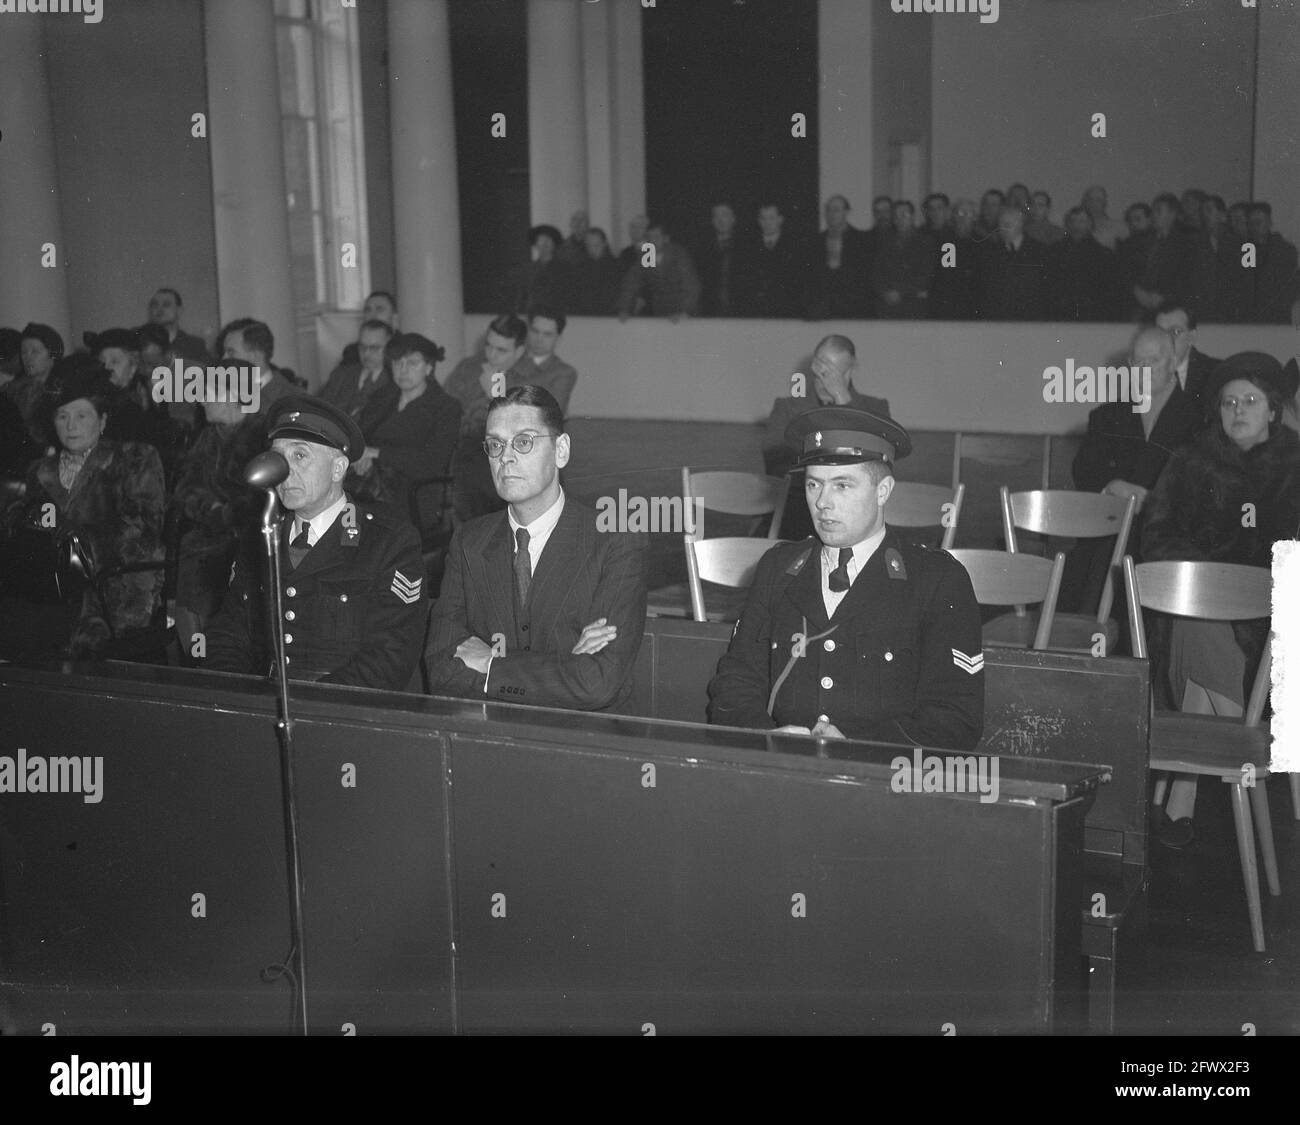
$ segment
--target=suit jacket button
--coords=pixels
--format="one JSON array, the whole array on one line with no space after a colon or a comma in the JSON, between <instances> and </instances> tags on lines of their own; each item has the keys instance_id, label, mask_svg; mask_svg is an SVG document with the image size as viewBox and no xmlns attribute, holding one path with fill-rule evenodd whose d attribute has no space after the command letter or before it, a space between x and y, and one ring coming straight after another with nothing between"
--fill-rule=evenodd
<instances>
[{"instance_id":1,"label":"suit jacket button","mask_svg":"<svg viewBox=\"0 0 1300 1125\"><path fill-rule=\"evenodd\" d=\"M832 639L827 639L824 643L824 649L828 652L833 652L836 648L836 643Z\"/></svg>"},{"instance_id":2,"label":"suit jacket button","mask_svg":"<svg viewBox=\"0 0 1300 1125\"><path fill-rule=\"evenodd\" d=\"M824 689L829 690L835 685L833 679L829 676L823 676L820 682L820 686Z\"/></svg>"}]
</instances>

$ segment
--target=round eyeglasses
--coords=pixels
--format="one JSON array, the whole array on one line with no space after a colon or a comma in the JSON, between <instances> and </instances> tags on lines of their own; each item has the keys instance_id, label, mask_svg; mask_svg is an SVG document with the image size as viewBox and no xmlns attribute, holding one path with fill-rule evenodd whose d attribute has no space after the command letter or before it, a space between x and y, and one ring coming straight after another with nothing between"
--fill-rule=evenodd
<instances>
[{"instance_id":1,"label":"round eyeglasses","mask_svg":"<svg viewBox=\"0 0 1300 1125\"><path fill-rule=\"evenodd\" d=\"M1234 413L1239 404L1246 409L1250 409L1263 400L1263 396L1252 394L1248 394L1239 398L1235 396L1225 396L1220 401L1220 409Z\"/></svg>"},{"instance_id":2,"label":"round eyeglasses","mask_svg":"<svg viewBox=\"0 0 1300 1125\"><path fill-rule=\"evenodd\" d=\"M518 453L522 455L528 454L533 450L535 441L546 438L553 438L557 436L553 434L537 434L526 432L515 435L508 444ZM490 459L498 459L503 455L507 443L497 438L488 437L482 444L484 450Z\"/></svg>"}]
</instances>

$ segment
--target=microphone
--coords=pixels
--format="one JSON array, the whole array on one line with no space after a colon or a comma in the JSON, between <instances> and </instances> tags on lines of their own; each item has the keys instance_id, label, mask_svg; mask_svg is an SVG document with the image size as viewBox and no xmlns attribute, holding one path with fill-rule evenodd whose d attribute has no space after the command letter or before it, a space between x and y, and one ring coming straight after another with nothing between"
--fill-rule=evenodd
<instances>
[{"instance_id":1,"label":"microphone","mask_svg":"<svg viewBox=\"0 0 1300 1125\"><path fill-rule=\"evenodd\" d=\"M289 474L289 467L286 460L279 452L267 451L256 456L249 461L244 470L244 481L252 487L271 490L286 480Z\"/></svg>"}]
</instances>

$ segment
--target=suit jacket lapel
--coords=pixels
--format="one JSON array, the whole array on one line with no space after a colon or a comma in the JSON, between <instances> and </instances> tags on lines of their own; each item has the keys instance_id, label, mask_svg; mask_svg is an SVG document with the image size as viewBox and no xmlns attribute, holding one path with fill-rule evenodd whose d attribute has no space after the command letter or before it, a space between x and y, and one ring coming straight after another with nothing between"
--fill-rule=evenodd
<instances>
[{"instance_id":1,"label":"suit jacket lapel","mask_svg":"<svg viewBox=\"0 0 1300 1125\"><path fill-rule=\"evenodd\" d=\"M484 593L489 602L489 616L491 621L510 625L513 637L514 612L513 603L513 544L507 513L503 511L493 516L493 524L485 529L480 553L471 563L477 569L473 586Z\"/></svg>"},{"instance_id":2,"label":"suit jacket lapel","mask_svg":"<svg viewBox=\"0 0 1300 1125\"><path fill-rule=\"evenodd\" d=\"M563 595L585 551L583 528L585 512L567 496L560 517L544 547L531 583L529 595L530 618L537 629L549 627L549 617L557 612L564 599Z\"/></svg>"}]
</instances>

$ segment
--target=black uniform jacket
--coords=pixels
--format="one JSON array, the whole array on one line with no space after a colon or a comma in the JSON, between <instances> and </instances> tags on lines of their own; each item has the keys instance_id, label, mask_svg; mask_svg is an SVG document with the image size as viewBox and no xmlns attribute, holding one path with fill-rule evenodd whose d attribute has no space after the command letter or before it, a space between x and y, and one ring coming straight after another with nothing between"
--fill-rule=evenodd
<instances>
[{"instance_id":1,"label":"black uniform jacket","mask_svg":"<svg viewBox=\"0 0 1300 1125\"><path fill-rule=\"evenodd\" d=\"M289 677L388 690L405 690L417 668L428 610L423 588L424 566L415 528L379 509L355 503L345 509L295 569L291 564L286 540L294 520L282 521L284 628ZM207 654L200 667L229 672L266 673L273 656L267 626L268 587L265 557L258 557L255 566L241 558L235 565L231 587L207 632Z\"/></svg>"},{"instance_id":2,"label":"black uniform jacket","mask_svg":"<svg viewBox=\"0 0 1300 1125\"><path fill-rule=\"evenodd\" d=\"M635 664L645 626L646 602L645 544L643 535L598 530L597 513L566 496L560 518L545 545L532 578L525 608L517 611L513 567L514 545L506 511L469 520L456 531L449 549L444 578L430 628L425 657L429 689L434 694L584 710L619 709L632 697ZM585 626L602 617L618 628L617 638L596 654L571 654ZM491 661L487 680L454 655L460 643L473 635L500 650Z\"/></svg>"},{"instance_id":3,"label":"black uniform jacket","mask_svg":"<svg viewBox=\"0 0 1300 1125\"><path fill-rule=\"evenodd\" d=\"M980 612L967 571L946 552L911 546L891 529L828 621L821 588L820 542L816 538L772 548L762 560L729 648L709 686L709 718L712 723L764 729L791 724L812 728L823 715L848 738L963 750L974 748L983 734L984 682ZM793 660L768 715L769 694Z\"/></svg>"}]
</instances>

